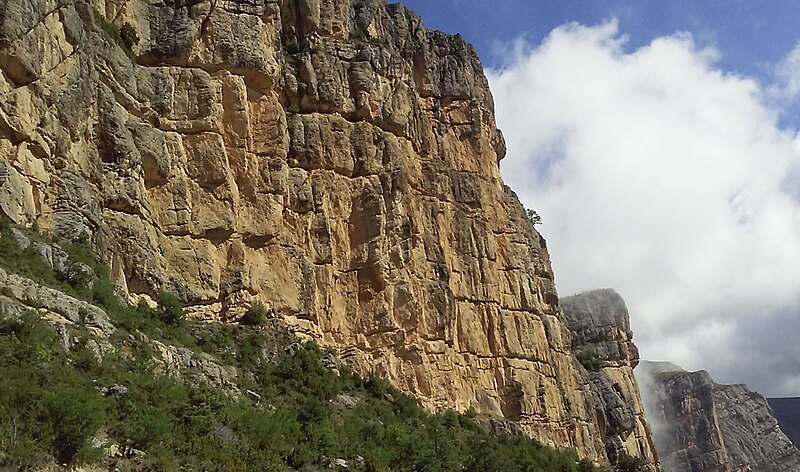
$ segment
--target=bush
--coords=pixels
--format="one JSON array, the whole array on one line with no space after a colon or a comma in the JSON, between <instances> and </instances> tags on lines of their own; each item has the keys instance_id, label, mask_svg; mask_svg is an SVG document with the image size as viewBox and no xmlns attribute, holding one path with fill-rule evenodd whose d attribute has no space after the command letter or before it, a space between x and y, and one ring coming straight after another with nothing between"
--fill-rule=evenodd
<instances>
[{"instance_id":1,"label":"bush","mask_svg":"<svg viewBox=\"0 0 800 472\"><path fill-rule=\"evenodd\" d=\"M579 461L578 464L577 472L593 472L597 470L596 467L593 462L589 460L584 458Z\"/></svg>"},{"instance_id":2,"label":"bush","mask_svg":"<svg viewBox=\"0 0 800 472\"><path fill-rule=\"evenodd\" d=\"M116 312L122 308L123 301L116 292L116 288L110 278L109 272L107 267L103 266L98 270L96 270L97 279L92 283L92 292L91 301L109 310Z\"/></svg>"},{"instance_id":3,"label":"bush","mask_svg":"<svg viewBox=\"0 0 800 472\"><path fill-rule=\"evenodd\" d=\"M96 458L97 452L90 443L91 438L98 430L103 423L105 414L105 405L97 391L87 391L86 387L81 385L73 386L61 384L55 387L45 396L46 414L53 432L53 452L57 460L62 463L70 463L75 459L83 462Z\"/></svg>"},{"instance_id":4,"label":"bush","mask_svg":"<svg viewBox=\"0 0 800 472\"><path fill-rule=\"evenodd\" d=\"M107 36L123 49L128 57L133 58L132 47L138 43L140 39L133 25L127 22L121 27L106 18L98 9L94 8L94 16L97 23Z\"/></svg>"},{"instance_id":5,"label":"bush","mask_svg":"<svg viewBox=\"0 0 800 472\"><path fill-rule=\"evenodd\" d=\"M240 320L240 323L247 325L259 325L263 324L266 319L266 309L261 302L257 302L251 305L243 316Z\"/></svg>"},{"instance_id":6,"label":"bush","mask_svg":"<svg viewBox=\"0 0 800 472\"><path fill-rule=\"evenodd\" d=\"M87 375L79 373L79 366L87 366L77 355L71 357L59 344L59 340L51 328L34 313L28 313L16 321L3 320L0 332L0 386L0 433L8 431L14 434L2 434L0 449L10 456L4 459L0 453L0 465L13 464L23 469L32 468L50 455L62 463L87 462L95 459L98 452L90 444L92 436L98 431L106 416L106 403Z\"/></svg>"},{"instance_id":7,"label":"bush","mask_svg":"<svg viewBox=\"0 0 800 472\"><path fill-rule=\"evenodd\" d=\"M292 55L297 54L301 52L302 48L300 44L297 40L291 40L284 44L284 50L287 54Z\"/></svg>"},{"instance_id":8,"label":"bush","mask_svg":"<svg viewBox=\"0 0 800 472\"><path fill-rule=\"evenodd\" d=\"M412 399L375 375L364 382L344 367L337 373L323 364L324 351L314 344L296 345L281 353L275 367L256 370L253 388L263 397L256 403L244 394L236 400L208 383L190 385L153 370L152 355L143 344L125 356L107 355L102 362L86 362L87 350L64 351L52 329L32 314L18 321L0 322L0 408L0 465L34 469L53 460L75 463L99 461L99 451L91 448L91 438L102 429L112 442L144 451L141 470L327 470L332 458L343 458L353 471L490 471L599 472L590 462L579 462L574 453L547 448L526 437L497 437L478 427L473 416L450 411L438 416L426 415ZM97 385L125 384L128 393L102 397ZM338 400L343 393L354 399L346 406ZM15 426L18 434L13 444L6 441ZM263 341L248 341L257 347Z\"/></svg>"},{"instance_id":9,"label":"bush","mask_svg":"<svg viewBox=\"0 0 800 472\"><path fill-rule=\"evenodd\" d=\"M649 470L646 465L646 462L642 458L630 456L626 451L622 450L619 454L617 464L615 468L615 472L646 472Z\"/></svg>"},{"instance_id":10,"label":"bush","mask_svg":"<svg viewBox=\"0 0 800 472\"><path fill-rule=\"evenodd\" d=\"M11 226L6 223L0 230L0 264L15 273L30 278L46 285L58 285L58 281L51 267L34 248L32 244L23 249L13 234Z\"/></svg>"},{"instance_id":11,"label":"bush","mask_svg":"<svg viewBox=\"0 0 800 472\"><path fill-rule=\"evenodd\" d=\"M577 357L579 361L583 366L585 368L590 371L596 371L600 370L603 366L605 360L597 354L592 352L585 351L580 353Z\"/></svg>"},{"instance_id":12,"label":"bush","mask_svg":"<svg viewBox=\"0 0 800 472\"><path fill-rule=\"evenodd\" d=\"M141 41L133 25L129 22L125 22L119 30L119 34L120 40L123 46L128 50L133 50L131 49Z\"/></svg>"},{"instance_id":13,"label":"bush","mask_svg":"<svg viewBox=\"0 0 800 472\"><path fill-rule=\"evenodd\" d=\"M2 224L0 224L0 256L3 259L16 256L19 252L20 248L18 243L11 233L11 228L9 224L2 219Z\"/></svg>"},{"instance_id":14,"label":"bush","mask_svg":"<svg viewBox=\"0 0 800 472\"><path fill-rule=\"evenodd\" d=\"M174 294L167 292L158 292L157 299L158 306L156 310L156 314L159 320L169 326L176 327L181 326L185 319L185 315L181 301Z\"/></svg>"}]
</instances>

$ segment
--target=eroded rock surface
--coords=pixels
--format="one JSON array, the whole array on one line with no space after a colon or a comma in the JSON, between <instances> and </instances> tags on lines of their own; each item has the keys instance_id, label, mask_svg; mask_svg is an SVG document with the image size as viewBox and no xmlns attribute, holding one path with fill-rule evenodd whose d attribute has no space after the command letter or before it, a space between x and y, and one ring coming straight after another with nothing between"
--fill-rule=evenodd
<instances>
[{"instance_id":1,"label":"eroded rock surface","mask_svg":"<svg viewBox=\"0 0 800 472\"><path fill-rule=\"evenodd\" d=\"M375 0L209 0L175 1L0 0L0 212L16 224L36 224L68 239L89 238L110 265L120 289L137 299L164 289L179 294L194 317L221 322L237 320L250 304L259 300L301 334L338 347L347 361L365 371L377 371L417 397L429 410L468 409L514 422L525 432L551 445L576 448L580 454L607 465L605 437L594 402L596 387L576 360L559 305L545 243L532 227L515 195L501 181L498 164L506 149L495 123L492 99L475 50L459 37L426 30L419 17L402 6ZM107 33L126 25L126 42L129 52ZM637 456L644 446L625 442Z\"/></svg>"}]
</instances>

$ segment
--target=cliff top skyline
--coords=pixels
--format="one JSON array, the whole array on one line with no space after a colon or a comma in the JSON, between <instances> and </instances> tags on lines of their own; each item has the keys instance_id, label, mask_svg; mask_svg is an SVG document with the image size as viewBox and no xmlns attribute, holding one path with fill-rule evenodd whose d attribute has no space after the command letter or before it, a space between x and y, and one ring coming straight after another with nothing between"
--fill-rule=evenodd
<instances>
[{"instance_id":1,"label":"cliff top skyline","mask_svg":"<svg viewBox=\"0 0 800 472\"><path fill-rule=\"evenodd\" d=\"M724 383L745 383L767 396L800 396L800 351L795 338L800 329L800 158L798 95L800 91L800 35L788 20L800 15L800 5L789 1L764 2L572 2L448 0L434 3L415 0L403 2L422 15L428 27L457 32L476 45L489 76L497 108L498 123L508 142L509 154L500 164L505 181L544 219L539 231L548 239L560 296L601 287L615 287L627 301L642 358L673 361L691 370L706 369Z\"/></svg>"},{"instance_id":2,"label":"cliff top skyline","mask_svg":"<svg viewBox=\"0 0 800 472\"><path fill-rule=\"evenodd\" d=\"M668 2L630 2L618 0L573 0L558 2L538 0L505 0L501 2L488 2L481 0L443 0L435 2L420 0L409 0L401 2L422 16L427 27L461 35L475 45L486 68L500 68L508 63L508 44L521 40L537 45L556 28L570 22L592 26L616 19L626 39L625 50L632 51L648 44L655 38L673 35L677 32L690 33L702 46L712 46L719 52L718 63L726 71L757 78L768 84L774 79L774 66L791 54L798 40L792 20L800 15L800 5L789 0L779 0L767 3L750 0L694 2L690 0L676 0Z\"/></svg>"}]
</instances>

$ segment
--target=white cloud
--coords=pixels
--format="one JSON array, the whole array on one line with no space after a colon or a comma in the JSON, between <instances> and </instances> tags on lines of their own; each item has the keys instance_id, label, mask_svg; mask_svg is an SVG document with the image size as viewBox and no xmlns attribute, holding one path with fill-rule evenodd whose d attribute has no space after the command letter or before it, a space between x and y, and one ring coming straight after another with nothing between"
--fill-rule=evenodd
<instances>
[{"instance_id":1,"label":"white cloud","mask_svg":"<svg viewBox=\"0 0 800 472\"><path fill-rule=\"evenodd\" d=\"M776 83L769 88L769 92L772 97L780 101L789 102L796 100L800 94L800 41L795 46L779 64L775 68Z\"/></svg>"},{"instance_id":2,"label":"white cloud","mask_svg":"<svg viewBox=\"0 0 800 472\"><path fill-rule=\"evenodd\" d=\"M645 47L629 52L614 20L592 28L570 23L555 30L537 47L517 42L505 69L489 72L500 126L508 141L509 153L502 163L502 173L526 206L537 210L544 220L540 230L547 236L560 293L565 295L600 287L614 287L625 297L633 317L633 326L644 358L671 360L689 369L707 369L722 382L746 382L770 395L799 395L800 361L796 337L800 336L800 171L800 156L794 134L776 126L778 111L766 103L769 93L754 80L720 71L714 64L719 54L712 48L699 48L688 33L658 38Z\"/></svg>"}]
</instances>

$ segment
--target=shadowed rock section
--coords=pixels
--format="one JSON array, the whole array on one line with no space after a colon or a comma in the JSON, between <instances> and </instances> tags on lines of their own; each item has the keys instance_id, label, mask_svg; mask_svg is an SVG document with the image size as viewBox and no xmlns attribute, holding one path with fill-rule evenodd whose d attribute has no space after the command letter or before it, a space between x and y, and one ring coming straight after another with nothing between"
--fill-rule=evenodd
<instances>
[{"instance_id":1,"label":"shadowed rock section","mask_svg":"<svg viewBox=\"0 0 800 472\"><path fill-rule=\"evenodd\" d=\"M652 363L643 361L636 373L643 387L648 416L654 425L653 432L660 459L664 468L677 472L689 472L800 471L800 453L781 430L765 398L741 385L728 385L716 384L706 371L686 372L669 363Z\"/></svg>"},{"instance_id":2,"label":"shadowed rock section","mask_svg":"<svg viewBox=\"0 0 800 472\"><path fill-rule=\"evenodd\" d=\"M419 17L405 8L375 0L280 0L104 1L0 0L0 212L18 224L37 225L69 239L89 239L111 266L118 285L134 302L166 289L181 296L193 317L224 322L235 321L257 300L301 335L338 348L346 361L365 372L378 371L432 410L473 408L482 415L504 418L544 443L577 449L580 454L608 465L607 437L630 438L627 412L609 424L600 397L606 395L576 359L559 305L545 242L532 227L515 195L502 184L498 164L506 150L495 122L492 98L475 50L459 37L426 30ZM127 51L111 37L123 25L140 39ZM620 439L633 455L655 456L642 440ZM635 385L618 378L623 397L632 398Z\"/></svg>"},{"instance_id":3,"label":"shadowed rock section","mask_svg":"<svg viewBox=\"0 0 800 472\"><path fill-rule=\"evenodd\" d=\"M800 446L800 398L794 397L792 398L769 398L767 400L782 430L797 448Z\"/></svg>"}]
</instances>

